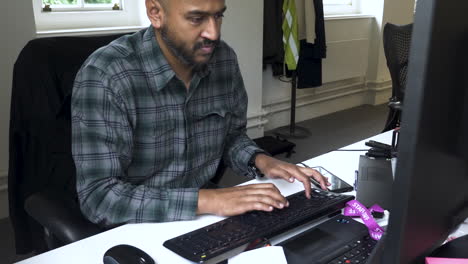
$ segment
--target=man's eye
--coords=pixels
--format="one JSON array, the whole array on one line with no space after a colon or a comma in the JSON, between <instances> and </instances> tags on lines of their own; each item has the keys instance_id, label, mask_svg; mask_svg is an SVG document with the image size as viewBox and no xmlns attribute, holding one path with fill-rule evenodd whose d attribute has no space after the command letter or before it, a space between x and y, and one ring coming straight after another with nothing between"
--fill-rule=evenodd
<instances>
[{"instance_id":1,"label":"man's eye","mask_svg":"<svg viewBox=\"0 0 468 264\"><path fill-rule=\"evenodd\" d=\"M191 16L190 21L197 24L202 22L204 18L205 17L192 17Z\"/></svg>"},{"instance_id":2,"label":"man's eye","mask_svg":"<svg viewBox=\"0 0 468 264\"><path fill-rule=\"evenodd\" d=\"M224 14L220 13L222 14L217 14L213 17L215 17L215 19L220 19L224 17Z\"/></svg>"}]
</instances>

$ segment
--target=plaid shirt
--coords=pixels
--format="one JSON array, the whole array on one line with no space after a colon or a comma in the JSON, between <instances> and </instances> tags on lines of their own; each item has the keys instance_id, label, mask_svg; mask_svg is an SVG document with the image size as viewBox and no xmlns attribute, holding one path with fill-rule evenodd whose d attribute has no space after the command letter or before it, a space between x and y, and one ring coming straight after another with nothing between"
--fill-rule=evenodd
<instances>
[{"instance_id":1,"label":"plaid shirt","mask_svg":"<svg viewBox=\"0 0 468 264\"><path fill-rule=\"evenodd\" d=\"M205 70L194 74L188 90L171 68L158 46L152 26L132 35L122 37L92 54L82 66L75 80L72 97L72 151L77 173L77 190L82 212L90 220L103 226L110 226L122 223L171 221L193 219L196 215L199 189L214 176L221 159L238 174L246 174L248 161L254 153L260 151L246 133L247 96L235 53L226 43L221 42Z\"/></svg>"}]
</instances>

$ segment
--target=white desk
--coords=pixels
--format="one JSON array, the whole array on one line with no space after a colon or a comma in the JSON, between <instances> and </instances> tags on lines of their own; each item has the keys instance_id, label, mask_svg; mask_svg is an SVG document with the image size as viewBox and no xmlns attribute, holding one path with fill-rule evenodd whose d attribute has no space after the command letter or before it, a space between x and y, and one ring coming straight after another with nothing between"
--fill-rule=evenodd
<instances>
[{"instance_id":1,"label":"white desk","mask_svg":"<svg viewBox=\"0 0 468 264\"><path fill-rule=\"evenodd\" d=\"M105 252L110 248L119 244L129 244L137 247L148 253L159 264L192 263L162 246L163 242L174 237L223 219L223 217L211 216L200 216L196 220L164 223L142 224L128 224L79 241L34 257L25 260L17 263L26 264L61 264L65 263L70 264L102 264L102 259ZM359 156L366 152L342 151L333 151L303 162L309 166L322 166L352 185L354 182L354 171L358 168ZM291 183L281 180L271 180L267 179L260 182L273 182L281 191L286 196L303 189L302 183L297 182ZM342 149L368 149L363 143L370 139L386 143L390 143L392 134L390 131L345 147ZM315 222L307 227L292 231L275 238L271 242L275 244L318 223ZM256 183L261 181L253 180L247 183ZM349 193L355 195L353 191Z\"/></svg>"}]
</instances>

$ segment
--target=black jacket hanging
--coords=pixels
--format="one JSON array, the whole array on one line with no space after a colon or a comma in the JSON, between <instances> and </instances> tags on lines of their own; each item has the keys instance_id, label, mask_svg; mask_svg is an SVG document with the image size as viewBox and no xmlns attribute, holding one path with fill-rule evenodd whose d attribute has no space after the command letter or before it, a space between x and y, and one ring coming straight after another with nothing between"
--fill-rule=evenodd
<instances>
[{"instance_id":1,"label":"black jacket hanging","mask_svg":"<svg viewBox=\"0 0 468 264\"><path fill-rule=\"evenodd\" d=\"M326 57L326 44L325 29L323 5L323 0L309 0L314 2L316 16L315 23L316 23L315 28L316 36L315 43L307 43L305 39L300 41L300 53L297 71L298 81L297 88L308 88L320 86L322 85L322 59Z\"/></svg>"},{"instance_id":2,"label":"black jacket hanging","mask_svg":"<svg viewBox=\"0 0 468 264\"><path fill-rule=\"evenodd\" d=\"M263 63L264 69L268 64L272 66L273 76L278 76L283 74L284 54L284 45L282 39L283 34L282 29L283 16L282 11L283 0L264 0L264 15L263 38Z\"/></svg>"}]
</instances>

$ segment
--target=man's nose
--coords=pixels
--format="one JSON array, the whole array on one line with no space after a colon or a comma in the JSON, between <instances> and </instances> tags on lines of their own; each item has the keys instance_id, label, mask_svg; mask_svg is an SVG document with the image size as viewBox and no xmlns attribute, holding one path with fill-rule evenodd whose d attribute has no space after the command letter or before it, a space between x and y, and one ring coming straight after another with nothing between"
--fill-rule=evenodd
<instances>
[{"instance_id":1,"label":"man's nose","mask_svg":"<svg viewBox=\"0 0 468 264\"><path fill-rule=\"evenodd\" d=\"M220 28L221 22L212 17L210 17L206 23L201 36L204 38L211 40L218 40L220 33Z\"/></svg>"}]
</instances>

